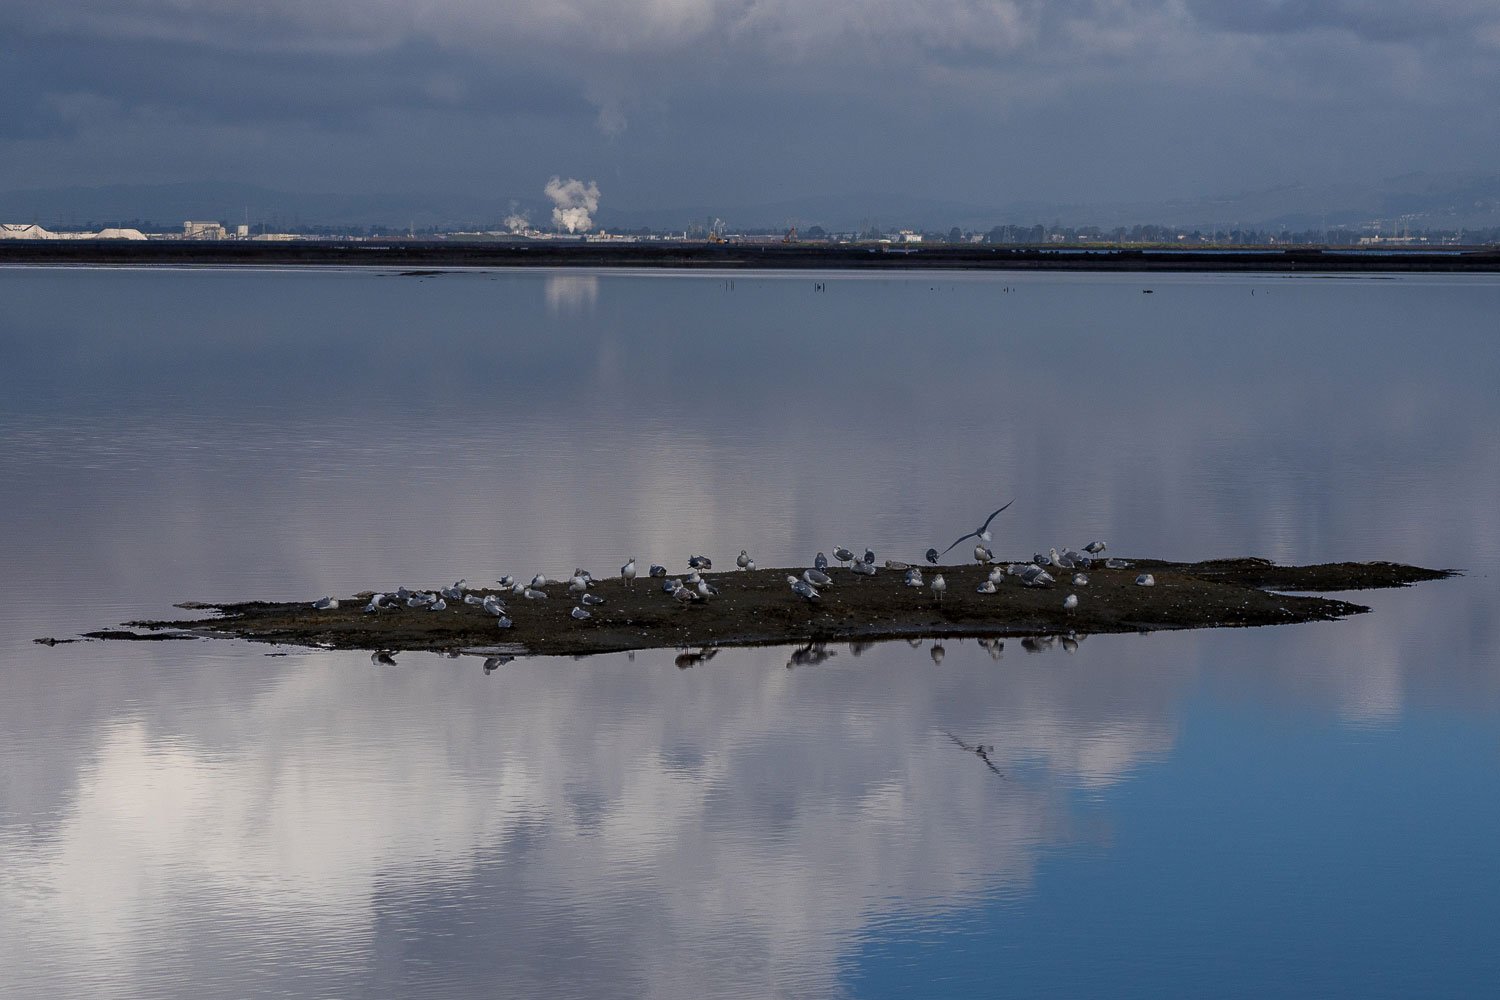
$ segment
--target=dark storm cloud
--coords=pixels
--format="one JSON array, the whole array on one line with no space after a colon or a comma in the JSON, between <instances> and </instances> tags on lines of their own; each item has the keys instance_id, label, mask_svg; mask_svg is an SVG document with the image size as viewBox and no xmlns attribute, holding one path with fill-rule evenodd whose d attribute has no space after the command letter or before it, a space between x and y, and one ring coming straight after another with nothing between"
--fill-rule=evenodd
<instances>
[{"instance_id":1,"label":"dark storm cloud","mask_svg":"<svg viewBox=\"0 0 1500 1000\"><path fill-rule=\"evenodd\" d=\"M889 187L989 201L1063 197L1081 185L1093 199L1223 191L1361 171L1375 177L1440 165L1477 167L1500 156L1496 111L1489 106L1500 62L1500 10L1481 2L1277 2L1273 0L875 0L853 5L784 0L569 0L527 5L475 0L213 3L206 0L77 0L0 8L0 41L11 55L0 100L0 186L34 186L60 176L77 183L253 175L261 182L392 187L417 168L434 188L467 189L478 183L535 197L551 173L598 176L607 206Z\"/></svg>"}]
</instances>

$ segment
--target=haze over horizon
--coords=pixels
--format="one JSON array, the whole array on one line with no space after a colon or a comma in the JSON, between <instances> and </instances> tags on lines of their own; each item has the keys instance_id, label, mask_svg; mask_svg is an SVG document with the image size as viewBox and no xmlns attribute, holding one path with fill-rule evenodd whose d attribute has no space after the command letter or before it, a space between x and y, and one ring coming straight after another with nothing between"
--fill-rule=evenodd
<instances>
[{"instance_id":1,"label":"haze over horizon","mask_svg":"<svg viewBox=\"0 0 1500 1000\"><path fill-rule=\"evenodd\" d=\"M543 186L553 176L598 183L604 216L694 205L790 204L875 191L958 206L1146 204L1283 188L1335 192L1406 174L1492 174L1500 155L1500 77L1500 6L1476 0L1305 3L1291 0L875 0L852 7L785 0L566 0L539 6L469 0L210 3L205 0L76 0L65 5L0 4L0 38L10 56L0 74L0 190L228 182L290 192L371 196L396 191L528 211L545 222Z\"/></svg>"}]
</instances>

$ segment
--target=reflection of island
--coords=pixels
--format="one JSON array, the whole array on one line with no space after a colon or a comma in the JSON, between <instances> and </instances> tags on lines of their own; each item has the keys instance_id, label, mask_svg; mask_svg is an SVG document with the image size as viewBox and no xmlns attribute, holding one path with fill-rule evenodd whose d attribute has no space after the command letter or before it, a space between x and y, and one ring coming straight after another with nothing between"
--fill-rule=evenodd
<instances>
[{"instance_id":1,"label":"reflection of island","mask_svg":"<svg viewBox=\"0 0 1500 1000\"><path fill-rule=\"evenodd\" d=\"M442 659L407 653L393 666L285 659L288 669L245 704L194 712L186 702L161 719L125 717L105 722L56 826L36 838L6 839L0 877L10 903L0 918L0 963L15 976L28 943L70 941L79 974L105 966L117 980L166 996L187 985L154 979L154 959L183 941L234 934L244 947L314 949L326 992L341 992L338 969L361 965L401 923L485 926L485 949L454 964L451 975L514 995L550 981L553 996L600 976L650 995L721 995L747 978L800 994L832 990L843 943L882 908L956 906L998 887L1025 887L1039 849L1072 836L1057 786L1113 783L1141 757L1168 749L1172 727L1162 716L1178 680L1148 671L1126 703L1095 700L1098 677L1119 669L1112 657L1066 679L1046 671L999 678L984 648L950 641L941 673L932 675L927 653L888 643L802 671L785 671L788 650L728 650L684 675L661 653L654 666L617 656L588 661L522 660L455 674ZM945 730L983 740L986 764L1028 761L1031 776L997 785L988 769L963 767ZM320 721L329 705L341 705L336 731ZM717 978L721 960L742 971L736 981ZM400 992L390 983L360 992Z\"/></svg>"}]
</instances>

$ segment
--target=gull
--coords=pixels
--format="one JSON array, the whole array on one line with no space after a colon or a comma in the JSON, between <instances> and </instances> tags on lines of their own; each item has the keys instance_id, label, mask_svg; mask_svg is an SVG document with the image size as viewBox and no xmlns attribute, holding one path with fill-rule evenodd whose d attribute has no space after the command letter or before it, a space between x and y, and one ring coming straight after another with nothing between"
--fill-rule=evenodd
<instances>
[{"instance_id":1,"label":"gull","mask_svg":"<svg viewBox=\"0 0 1500 1000\"><path fill-rule=\"evenodd\" d=\"M683 604L691 603L700 599L693 589L684 586L680 586L674 590L672 595L674 599Z\"/></svg>"},{"instance_id":2,"label":"gull","mask_svg":"<svg viewBox=\"0 0 1500 1000\"><path fill-rule=\"evenodd\" d=\"M676 578L666 579L663 585L663 591L668 594L672 594L683 587L682 581Z\"/></svg>"},{"instance_id":3,"label":"gull","mask_svg":"<svg viewBox=\"0 0 1500 1000\"><path fill-rule=\"evenodd\" d=\"M544 591L528 587L523 590L522 596L528 600L547 599L548 595Z\"/></svg>"},{"instance_id":4,"label":"gull","mask_svg":"<svg viewBox=\"0 0 1500 1000\"><path fill-rule=\"evenodd\" d=\"M802 578L809 584L816 587L828 587L833 585L832 579L825 573L817 569L810 569L805 571Z\"/></svg>"},{"instance_id":5,"label":"gull","mask_svg":"<svg viewBox=\"0 0 1500 1000\"><path fill-rule=\"evenodd\" d=\"M925 557L928 562L935 565L939 559L939 554L935 548L930 548L925 552Z\"/></svg>"},{"instance_id":6,"label":"gull","mask_svg":"<svg viewBox=\"0 0 1500 1000\"><path fill-rule=\"evenodd\" d=\"M497 626L502 629L507 629L511 628L513 624L512 619L502 614L497 620Z\"/></svg>"},{"instance_id":7,"label":"gull","mask_svg":"<svg viewBox=\"0 0 1500 1000\"><path fill-rule=\"evenodd\" d=\"M753 559L747 562L745 569L748 571L755 571L756 565Z\"/></svg>"},{"instance_id":8,"label":"gull","mask_svg":"<svg viewBox=\"0 0 1500 1000\"><path fill-rule=\"evenodd\" d=\"M1071 655L1077 652L1079 644L1076 637L1072 635L1062 637L1061 642L1064 651Z\"/></svg>"},{"instance_id":9,"label":"gull","mask_svg":"<svg viewBox=\"0 0 1500 1000\"><path fill-rule=\"evenodd\" d=\"M516 581L514 577L510 575L506 575L499 578L498 585L503 588L508 588L513 586Z\"/></svg>"},{"instance_id":10,"label":"gull","mask_svg":"<svg viewBox=\"0 0 1500 1000\"><path fill-rule=\"evenodd\" d=\"M483 664L483 668L486 675L514 660L514 656L497 656L486 658Z\"/></svg>"},{"instance_id":11,"label":"gull","mask_svg":"<svg viewBox=\"0 0 1500 1000\"><path fill-rule=\"evenodd\" d=\"M381 610L382 603L385 599L386 595L382 593L377 593L372 595L370 600L363 610L366 613L374 613Z\"/></svg>"},{"instance_id":12,"label":"gull","mask_svg":"<svg viewBox=\"0 0 1500 1000\"><path fill-rule=\"evenodd\" d=\"M863 560L867 565L873 565L875 561L875 555L872 549L867 548L864 553Z\"/></svg>"},{"instance_id":13,"label":"gull","mask_svg":"<svg viewBox=\"0 0 1500 1000\"><path fill-rule=\"evenodd\" d=\"M819 551L816 555L814 562L814 568L820 571L826 571L828 564L828 560L826 556L823 552Z\"/></svg>"},{"instance_id":14,"label":"gull","mask_svg":"<svg viewBox=\"0 0 1500 1000\"><path fill-rule=\"evenodd\" d=\"M988 575L988 580L997 585L1003 581L1005 574L1005 568L1000 566L994 566Z\"/></svg>"},{"instance_id":15,"label":"gull","mask_svg":"<svg viewBox=\"0 0 1500 1000\"><path fill-rule=\"evenodd\" d=\"M500 616L504 614L506 610L496 595L487 595L482 602L482 609L486 612L496 616Z\"/></svg>"},{"instance_id":16,"label":"gull","mask_svg":"<svg viewBox=\"0 0 1500 1000\"><path fill-rule=\"evenodd\" d=\"M992 658L997 661L1001 659L1004 646L1003 640L992 638L981 638L977 640L979 645L987 650Z\"/></svg>"},{"instance_id":17,"label":"gull","mask_svg":"<svg viewBox=\"0 0 1500 1000\"><path fill-rule=\"evenodd\" d=\"M912 568L911 564L901 561L888 559L884 561L884 567L890 570L903 571Z\"/></svg>"},{"instance_id":18,"label":"gull","mask_svg":"<svg viewBox=\"0 0 1500 1000\"><path fill-rule=\"evenodd\" d=\"M416 593L403 586L399 586L396 595L399 600L405 600L415 595Z\"/></svg>"},{"instance_id":19,"label":"gull","mask_svg":"<svg viewBox=\"0 0 1500 1000\"><path fill-rule=\"evenodd\" d=\"M1073 585L1078 587L1087 586L1090 577L1083 573L1077 573L1073 576L1072 581Z\"/></svg>"},{"instance_id":20,"label":"gull","mask_svg":"<svg viewBox=\"0 0 1500 1000\"><path fill-rule=\"evenodd\" d=\"M1151 587L1155 586L1155 581L1153 576L1148 573L1142 573L1136 579L1136 584L1140 586Z\"/></svg>"},{"instance_id":21,"label":"gull","mask_svg":"<svg viewBox=\"0 0 1500 1000\"><path fill-rule=\"evenodd\" d=\"M1105 561L1106 568L1113 569L1122 569L1131 567L1131 563L1127 561L1115 558L1110 558Z\"/></svg>"},{"instance_id":22,"label":"gull","mask_svg":"<svg viewBox=\"0 0 1500 1000\"><path fill-rule=\"evenodd\" d=\"M852 563L855 557L853 552L842 546L835 546L833 550L833 557L840 563Z\"/></svg>"},{"instance_id":23,"label":"gull","mask_svg":"<svg viewBox=\"0 0 1500 1000\"><path fill-rule=\"evenodd\" d=\"M408 597L405 603L408 607L415 608L423 607L432 602L424 595L415 595Z\"/></svg>"},{"instance_id":24,"label":"gull","mask_svg":"<svg viewBox=\"0 0 1500 1000\"><path fill-rule=\"evenodd\" d=\"M477 595L472 593L468 593L464 595L463 601L467 605L471 605L475 606L483 604L483 599Z\"/></svg>"},{"instance_id":25,"label":"gull","mask_svg":"<svg viewBox=\"0 0 1500 1000\"><path fill-rule=\"evenodd\" d=\"M944 578L941 574L936 574L932 580L930 586L934 594L937 601L941 602L943 594L946 589L946 582Z\"/></svg>"},{"instance_id":26,"label":"gull","mask_svg":"<svg viewBox=\"0 0 1500 1000\"><path fill-rule=\"evenodd\" d=\"M685 582L691 586L696 586L703 579L699 573L696 570L687 576Z\"/></svg>"},{"instance_id":27,"label":"gull","mask_svg":"<svg viewBox=\"0 0 1500 1000\"><path fill-rule=\"evenodd\" d=\"M539 589L547 586L549 582L545 575L539 573L533 577L530 586Z\"/></svg>"},{"instance_id":28,"label":"gull","mask_svg":"<svg viewBox=\"0 0 1500 1000\"><path fill-rule=\"evenodd\" d=\"M1066 597L1063 603L1064 610L1069 613L1076 611L1079 602L1076 594L1069 593Z\"/></svg>"},{"instance_id":29,"label":"gull","mask_svg":"<svg viewBox=\"0 0 1500 1000\"><path fill-rule=\"evenodd\" d=\"M582 604L589 606L597 606L605 603L605 599L589 592L582 595Z\"/></svg>"},{"instance_id":30,"label":"gull","mask_svg":"<svg viewBox=\"0 0 1500 1000\"><path fill-rule=\"evenodd\" d=\"M876 567L872 561L856 561L850 567L854 573L862 575L875 576L877 571Z\"/></svg>"},{"instance_id":31,"label":"gull","mask_svg":"<svg viewBox=\"0 0 1500 1000\"><path fill-rule=\"evenodd\" d=\"M516 581L511 586L511 592L516 595L521 595L528 589L526 585L520 581Z\"/></svg>"},{"instance_id":32,"label":"gull","mask_svg":"<svg viewBox=\"0 0 1500 1000\"><path fill-rule=\"evenodd\" d=\"M313 603L312 608L319 610L332 610L339 608L339 601L330 596L326 596Z\"/></svg>"},{"instance_id":33,"label":"gull","mask_svg":"<svg viewBox=\"0 0 1500 1000\"><path fill-rule=\"evenodd\" d=\"M791 588L794 593L811 601L819 599L819 592L810 584L805 581L794 576L788 575L786 579Z\"/></svg>"},{"instance_id":34,"label":"gull","mask_svg":"<svg viewBox=\"0 0 1500 1000\"><path fill-rule=\"evenodd\" d=\"M440 598L437 600L427 605L427 610L432 611L439 611L447 609L447 602Z\"/></svg>"},{"instance_id":35,"label":"gull","mask_svg":"<svg viewBox=\"0 0 1500 1000\"><path fill-rule=\"evenodd\" d=\"M976 587L976 592L984 594L994 594L997 590L996 583L987 579Z\"/></svg>"},{"instance_id":36,"label":"gull","mask_svg":"<svg viewBox=\"0 0 1500 1000\"><path fill-rule=\"evenodd\" d=\"M993 559L993 552L981 543L975 545L973 554L976 561L980 563L985 563Z\"/></svg>"},{"instance_id":37,"label":"gull","mask_svg":"<svg viewBox=\"0 0 1500 1000\"><path fill-rule=\"evenodd\" d=\"M1023 585L1031 587L1043 587L1055 582L1055 579L1040 566L1033 564L1026 567L1020 574Z\"/></svg>"},{"instance_id":38,"label":"gull","mask_svg":"<svg viewBox=\"0 0 1500 1000\"><path fill-rule=\"evenodd\" d=\"M924 582L921 570L914 567L906 571L904 579L905 586L919 588L924 586Z\"/></svg>"},{"instance_id":39,"label":"gull","mask_svg":"<svg viewBox=\"0 0 1500 1000\"><path fill-rule=\"evenodd\" d=\"M993 772L1003 778L1007 777L990 759L989 754L994 753L996 748L992 745L988 747L982 744L974 746L969 746L951 733L944 731L949 739L964 751L975 753L989 768ZM999 658L996 651L992 649L992 656ZM999 644L1003 648L1003 642ZM979 640L983 644L984 640Z\"/></svg>"},{"instance_id":40,"label":"gull","mask_svg":"<svg viewBox=\"0 0 1500 1000\"><path fill-rule=\"evenodd\" d=\"M1085 566L1092 561L1089 557L1075 550L1069 549L1063 553L1063 557L1076 565L1080 565Z\"/></svg>"},{"instance_id":41,"label":"gull","mask_svg":"<svg viewBox=\"0 0 1500 1000\"><path fill-rule=\"evenodd\" d=\"M1044 567L1053 565L1052 558L1050 554L1045 555L1041 554L1034 554L1032 562L1036 565Z\"/></svg>"},{"instance_id":42,"label":"gull","mask_svg":"<svg viewBox=\"0 0 1500 1000\"><path fill-rule=\"evenodd\" d=\"M719 589L713 586L706 581L700 580L696 587L696 591L699 596L705 599L719 595Z\"/></svg>"},{"instance_id":43,"label":"gull","mask_svg":"<svg viewBox=\"0 0 1500 1000\"><path fill-rule=\"evenodd\" d=\"M1063 569L1073 569L1074 565L1073 561L1065 556L1059 555L1055 548L1050 548L1048 554L1052 565L1056 566Z\"/></svg>"},{"instance_id":44,"label":"gull","mask_svg":"<svg viewBox=\"0 0 1500 1000\"><path fill-rule=\"evenodd\" d=\"M1097 556L1103 553L1107 548L1107 544L1103 541L1096 540L1089 543L1084 547L1084 551L1091 556Z\"/></svg>"},{"instance_id":45,"label":"gull","mask_svg":"<svg viewBox=\"0 0 1500 1000\"><path fill-rule=\"evenodd\" d=\"M736 565L742 570L746 570L752 562L747 553L747 550L742 549L738 557L736 557Z\"/></svg>"},{"instance_id":46,"label":"gull","mask_svg":"<svg viewBox=\"0 0 1500 1000\"><path fill-rule=\"evenodd\" d=\"M442 592L443 597L450 600L460 600L464 595L464 586L467 580L461 579L454 583L451 587L445 588Z\"/></svg>"},{"instance_id":47,"label":"gull","mask_svg":"<svg viewBox=\"0 0 1500 1000\"><path fill-rule=\"evenodd\" d=\"M997 515L1009 507L1014 501L1014 499L992 513L977 530L966 534L957 539L938 556L944 555L962 542L971 537L977 538L982 542L991 542L991 534L989 530L989 525Z\"/></svg>"},{"instance_id":48,"label":"gull","mask_svg":"<svg viewBox=\"0 0 1500 1000\"><path fill-rule=\"evenodd\" d=\"M939 643L934 643L930 650L930 656L934 664L940 664L945 656L945 648Z\"/></svg>"},{"instance_id":49,"label":"gull","mask_svg":"<svg viewBox=\"0 0 1500 1000\"><path fill-rule=\"evenodd\" d=\"M663 578L667 576L667 571L666 567L656 564L651 564L648 571L649 578Z\"/></svg>"},{"instance_id":50,"label":"gull","mask_svg":"<svg viewBox=\"0 0 1500 1000\"><path fill-rule=\"evenodd\" d=\"M631 556L627 563L622 566L621 571L621 575L627 586L632 586L637 573L635 557Z\"/></svg>"},{"instance_id":51,"label":"gull","mask_svg":"<svg viewBox=\"0 0 1500 1000\"><path fill-rule=\"evenodd\" d=\"M576 574L571 578L568 589L571 593L581 593L586 591L588 587L588 581L581 575Z\"/></svg>"},{"instance_id":52,"label":"gull","mask_svg":"<svg viewBox=\"0 0 1500 1000\"><path fill-rule=\"evenodd\" d=\"M381 665L395 665L394 651L381 649L374 652L370 657L372 664Z\"/></svg>"},{"instance_id":53,"label":"gull","mask_svg":"<svg viewBox=\"0 0 1500 1000\"><path fill-rule=\"evenodd\" d=\"M592 613L579 606L574 606L569 614L576 620L584 620L592 618Z\"/></svg>"},{"instance_id":54,"label":"gull","mask_svg":"<svg viewBox=\"0 0 1500 1000\"><path fill-rule=\"evenodd\" d=\"M712 570L712 562L710 558L705 556L691 555L688 562L690 568L697 570Z\"/></svg>"}]
</instances>

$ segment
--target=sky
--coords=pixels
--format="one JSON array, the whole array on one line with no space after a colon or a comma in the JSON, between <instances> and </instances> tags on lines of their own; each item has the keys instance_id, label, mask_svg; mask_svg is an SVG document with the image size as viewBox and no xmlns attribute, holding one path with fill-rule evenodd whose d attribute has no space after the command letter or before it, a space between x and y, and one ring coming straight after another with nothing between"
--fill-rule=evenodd
<instances>
[{"instance_id":1,"label":"sky","mask_svg":"<svg viewBox=\"0 0 1500 1000\"><path fill-rule=\"evenodd\" d=\"M760 203L873 191L978 204L1151 202L1307 184L1361 183L1415 172L1490 171L1500 152L1500 5L1490 0L960 0L550 0L546 3L479 0L70 0L66 3L0 1L0 189L218 181L300 192L429 192L537 206L551 176L597 182L604 206L634 210L689 204Z\"/></svg>"}]
</instances>

